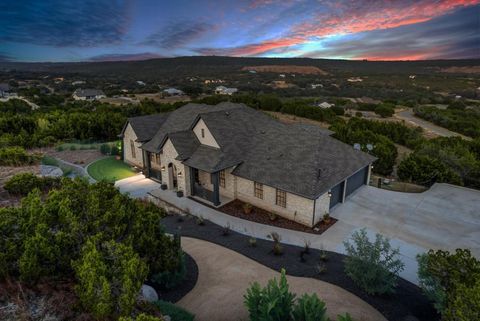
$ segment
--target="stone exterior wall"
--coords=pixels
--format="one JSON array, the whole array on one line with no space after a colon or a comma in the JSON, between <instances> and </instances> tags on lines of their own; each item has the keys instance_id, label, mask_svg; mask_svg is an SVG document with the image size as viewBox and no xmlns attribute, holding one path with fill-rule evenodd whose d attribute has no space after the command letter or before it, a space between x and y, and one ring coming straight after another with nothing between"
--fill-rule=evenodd
<instances>
[{"instance_id":1,"label":"stone exterior wall","mask_svg":"<svg viewBox=\"0 0 480 321\"><path fill-rule=\"evenodd\" d=\"M206 145L217 148L221 148L220 147L211 133L202 119L199 119L199 120L193 129L193 131L200 142L201 144ZM204 132L204 136L203 138L201 134L203 128Z\"/></svg>"},{"instance_id":2,"label":"stone exterior wall","mask_svg":"<svg viewBox=\"0 0 480 321\"><path fill-rule=\"evenodd\" d=\"M169 170L168 166L171 162L176 168L178 189L184 191L185 196L190 194L190 179L188 167L183 164L179 161L175 159L178 155L178 154L169 138L165 143L162 149L161 160L162 166L165 166L165 170L162 173L162 180L168 187L168 189L174 189L172 185L173 178L169 177Z\"/></svg>"},{"instance_id":3,"label":"stone exterior wall","mask_svg":"<svg viewBox=\"0 0 480 321\"><path fill-rule=\"evenodd\" d=\"M230 173L233 171L234 167L225 169L225 187L219 186L220 195L227 197L232 199L235 198L235 191L236 177ZM211 174L203 171L199 170L199 176L200 184L205 188L213 192L213 184L211 184Z\"/></svg>"},{"instance_id":4,"label":"stone exterior wall","mask_svg":"<svg viewBox=\"0 0 480 321\"><path fill-rule=\"evenodd\" d=\"M125 130L123 139L124 143L124 158L125 162L138 167L143 168L143 159L142 152L143 152L140 148L140 143L136 142L137 137L133 129L129 123ZM132 155L131 145L131 141L134 141L135 151L135 159Z\"/></svg>"},{"instance_id":5,"label":"stone exterior wall","mask_svg":"<svg viewBox=\"0 0 480 321\"><path fill-rule=\"evenodd\" d=\"M313 225L317 224L321 219L322 221L324 213L329 213L330 205L330 197L328 196L328 192L325 193L315 200L315 206L314 223Z\"/></svg>"},{"instance_id":6,"label":"stone exterior wall","mask_svg":"<svg viewBox=\"0 0 480 321\"><path fill-rule=\"evenodd\" d=\"M263 199L260 199L254 196L254 182L240 177L236 177L237 186L236 187L236 198L253 205L275 213L286 218L308 226L312 226L313 213L314 209L314 201L291 193L286 193L286 208L276 205L276 189L267 185L263 185Z\"/></svg>"}]
</instances>

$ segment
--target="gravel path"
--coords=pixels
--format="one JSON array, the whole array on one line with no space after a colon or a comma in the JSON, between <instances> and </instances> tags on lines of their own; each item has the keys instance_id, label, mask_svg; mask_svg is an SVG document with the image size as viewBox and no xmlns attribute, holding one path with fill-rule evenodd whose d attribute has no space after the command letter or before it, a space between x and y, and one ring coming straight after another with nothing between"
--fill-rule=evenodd
<instances>
[{"instance_id":1,"label":"gravel path","mask_svg":"<svg viewBox=\"0 0 480 321\"><path fill-rule=\"evenodd\" d=\"M215 244L194 238L182 237L182 248L194 258L199 268L199 277L195 288L176 304L195 314L195 321L201 321L248 320L248 313L243 304L243 296L252 281L256 281L264 286L270 278L279 277L279 273L264 266L236 252ZM334 320L338 314L350 313L355 321L387 321L384 317L374 308L353 294L335 285L315 279L291 276L287 276L290 286L290 290L299 296L304 293L315 293L326 302L328 315Z\"/></svg>"}]
</instances>

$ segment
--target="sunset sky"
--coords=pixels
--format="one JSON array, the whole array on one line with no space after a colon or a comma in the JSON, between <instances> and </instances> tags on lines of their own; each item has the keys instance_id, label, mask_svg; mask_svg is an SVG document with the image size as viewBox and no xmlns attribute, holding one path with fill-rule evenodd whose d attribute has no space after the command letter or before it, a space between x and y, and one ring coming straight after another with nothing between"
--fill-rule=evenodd
<instances>
[{"instance_id":1,"label":"sunset sky","mask_svg":"<svg viewBox=\"0 0 480 321\"><path fill-rule=\"evenodd\" d=\"M164 57L200 55L250 56L265 57L302 57L381 60L406 60L480 58L480 0L425 1L403 0L382 1L378 0L335 1L313 0L248 0L224 1L202 0L186 1L182 0L166 1L140 0L136 1L106 0L20 0L14 1L0 0L0 61L84 61L129 60Z\"/></svg>"}]
</instances>

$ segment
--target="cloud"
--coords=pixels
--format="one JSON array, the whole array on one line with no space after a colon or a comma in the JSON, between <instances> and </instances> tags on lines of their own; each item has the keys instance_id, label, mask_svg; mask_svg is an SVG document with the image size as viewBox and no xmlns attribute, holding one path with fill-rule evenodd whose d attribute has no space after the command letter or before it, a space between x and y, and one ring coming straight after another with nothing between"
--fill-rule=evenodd
<instances>
[{"instance_id":1,"label":"cloud","mask_svg":"<svg viewBox=\"0 0 480 321\"><path fill-rule=\"evenodd\" d=\"M463 9L451 14L440 17L423 23L384 30L379 30L364 32L354 35L323 41L321 50L304 53L305 56L314 57L339 57L359 59L366 58L372 60L406 60L464 58L480 58L480 33L478 33L478 10Z\"/></svg>"},{"instance_id":2,"label":"cloud","mask_svg":"<svg viewBox=\"0 0 480 321\"><path fill-rule=\"evenodd\" d=\"M146 38L141 44L166 49L175 49L186 45L192 41L197 39L204 35L210 30L214 29L214 26L208 23L202 22L192 22L185 21L181 22L174 22L169 24L164 28Z\"/></svg>"},{"instance_id":3,"label":"cloud","mask_svg":"<svg viewBox=\"0 0 480 321\"><path fill-rule=\"evenodd\" d=\"M0 3L0 41L22 43L60 47L91 47L118 43L122 40L129 22L128 12L130 3L126 0L119 0L115 1L103 0L68 1L62 0L39 1L34 0L24 0L20 1L4 1Z\"/></svg>"},{"instance_id":4,"label":"cloud","mask_svg":"<svg viewBox=\"0 0 480 321\"><path fill-rule=\"evenodd\" d=\"M296 51L299 46L333 36L353 34L377 30L387 30L422 23L453 12L459 9L480 3L480 0L428 0L420 2L415 0L395 1L366 0L356 1L345 0L338 2L319 0L313 10L319 11L311 19L292 25L289 32L282 36L255 43L250 43L245 45L227 48L203 48L197 49L197 53L204 54L229 55L236 56L251 56L271 54L277 52L287 52L291 49ZM271 5L269 1L261 1L254 7Z\"/></svg>"},{"instance_id":5,"label":"cloud","mask_svg":"<svg viewBox=\"0 0 480 321\"><path fill-rule=\"evenodd\" d=\"M2 53L0 53L0 62L10 62L12 61L12 57L6 54Z\"/></svg>"},{"instance_id":6,"label":"cloud","mask_svg":"<svg viewBox=\"0 0 480 321\"><path fill-rule=\"evenodd\" d=\"M122 54L106 54L94 56L89 59L91 61L130 61L145 60L158 58L162 58L166 57L155 53L146 52L144 53Z\"/></svg>"}]
</instances>

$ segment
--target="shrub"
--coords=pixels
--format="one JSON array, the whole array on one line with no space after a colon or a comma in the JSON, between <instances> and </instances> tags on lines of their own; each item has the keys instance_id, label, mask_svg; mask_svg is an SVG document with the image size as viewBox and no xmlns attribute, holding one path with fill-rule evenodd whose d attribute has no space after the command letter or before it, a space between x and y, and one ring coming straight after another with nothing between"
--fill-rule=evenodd
<instances>
[{"instance_id":1,"label":"shrub","mask_svg":"<svg viewBox=\"0 0 480 321\"><path fill-rule=\"evenodd\" d=\"M379 104L375 109L374 112L379 115L383 118L391 117L394 113L394 108L388 105L383 104Z\"/></svg>"},{"instance_id":2,"label":"shrub","mask_svg":"<svg viewBox=\"0 0 480 321\"><path fill-rule=\"evenodd\" d=\"M10 194L15 195L20 195L25 196L36 188L37 188L44 192L54 188L60 187L61 183L61 179L54 177L39 177L31 173L21 173L15 175L6 182L4 187Z\"/></svg>"},{"instance_id":3,"label":"shrub","mask_svg":"<svg viewBox=\"0 0 480 321\"><path fill-rule=\"evenodd\" d=\"M40 155L33 155L26 152L24 148L18 147L4 147L0 149L0 166L21 166L37 164L40 160Z\"/></svg>"},{"instance_id":4,"label":"shrub","mask_svg":"<svg viewBox=\"0 0 480 321\"><path fill-rule=\"evenodd\" d=\"M464 321L478 319L480 312L480 261L471 255L471 251L464 249L457 249L455 253L440 250L436 251L431 250L427 253L417 257L419 264L419 270L418 274L421 286L427 296L434 301L434 305L438 312L440 312L445 320L453 320Z\"/></svg>"},{"instance_id":5,"label":"shrub","mask_svg":"<svg viewBox=\"0 0 480 321\"><path fill-rule=\"evenodd\" d=\"M104 155L108 155L112 152L111 151L110 145L106 144L102 144L100 147L100 152Z\"/></svg>"},{"instance_id":6,"label":"shrub","mask_svg":"<svg viewBox=\"0 0 480 321\"><path fill-rule=\"evenodd\" d=\"M167 315L170 316L172 321L193 321L194 319L194 315L187 311L171 303L163 301L158 301L154 304L159 308L163 315Z\"/></svg>"},{"instance_id":7,"label":"shrub","mask_svg":"<svg viewBox=\"0 0 480 321\"><path fill-rule=\"evenodd\" d=\"M280 255L284 252L283 251L282 247L280 243L281 238L279 234L275 232L271 232L270 236L274 243L273 246L273 253L276 255Z\"/></svg>"},{"instance_id":8,"label":"shrub","mask_svg":"<svg viewBox=\"0 0 480 321\"><path fill-rule=\"evenodd\" d=\"M295 297L293 293L289 292L289 288L285 274L285 270L282 269L280 279L279 281L275 278L269 281L266 287L263 288L256 282L251 285L244 297L245 301L244 302L248 310L250 317L250 321L281 321L290 320Z\"/></svg>"},{"instance_id":9,"label":"shrub","mask_svg":"<svg viewBox=\"0 0 480 321\"><path fill-rule=\"evenodd\" d=\"M165 319L141 313L134 318L130 317L121 317L117 320L120 321L162 321Z\"/></svg>"},{"instance_id":10,"label":"shrub","mask_svg":"<svg viewBox=\"0 0 480 321\"><path fill-rule=\"evenodd\" d=\"M156 274L152 276L152 281L157 284L160 288L165 289L170 289L174 288L183 282L185 278L186 274L186 268L185 253L181 252L180 264L176 270L172 271L165 271Z\"/></svg>"},{"instance_id":11,"label":"shrub","mask_svg":"<svg viewBox=\"0 0 480 321\"><path fill-rule=\"evenodd\" d=\"M337 317L337 321L354 321L352 317L351 318L350 314L346 313L345 315L338 315Z\"/></svg>"},{"instance_id":12,"label":"shrub","mask_svg":"<svg viewBox=\"0 0 480 321\"><path fill-rule=\"evenodd\" d=\"M305 294L297 300L296 304L292 311L293 319L295 321L329 321L329 320L326 314L326 307L325 302L320 300L315 293L311 295Z\"/></svg>"},{"instance_id":13,"label":"shrub","mask_svg":"<svg viewBox=\"0 0 480 321\"><path fill-rule=\"evenodd\" d=\"M389 240L378 233L373 243L367 237L366 229L355 232L352 236L353 244L348 241L344 242L347 255L345 262L345 272L355 283L369 294L376 294L393 293L397 282L398 273L404 269L404 263L398 259L399 253L399 249L392 249Z\"/></svg>"}]
</instances>

